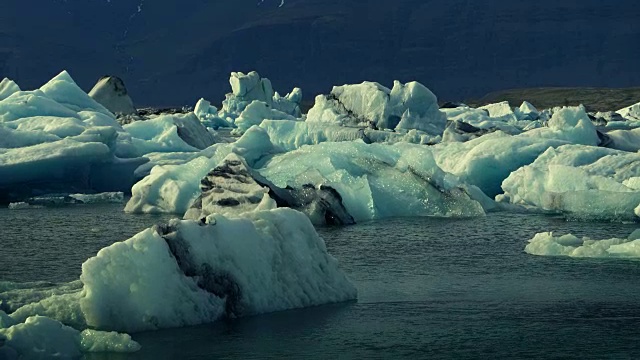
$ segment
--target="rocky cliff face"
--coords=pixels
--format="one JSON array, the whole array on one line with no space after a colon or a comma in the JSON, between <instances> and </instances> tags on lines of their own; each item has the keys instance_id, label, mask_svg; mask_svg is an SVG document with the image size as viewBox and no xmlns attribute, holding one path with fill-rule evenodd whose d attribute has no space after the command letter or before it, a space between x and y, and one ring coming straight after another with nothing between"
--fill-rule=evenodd
<instances>
[{"instance_id":1,"label":"rocky cliff face","mask_svg":"<svg viewBox=\"0 0 640 360\"><path fill-rule=\"evenodd\" d=\"M11 0L0 16L0 75L14 78L24 88L34 87L64 67L88 89L104 72L119 75L126 81L133 98L142 105L173 105L195 102L200 96L221 100L228 87L227 78L231 71L257 70L272 80L275 88L285 89L300 85L308 95L329 91L332 85L372 80L391 86L392 79L421 81L443 99L478 97L490 91L508 88L544 86L595 86L624 87L640 84L637 60L640 56L640 3L625 1L604 2L599 0L568 1L546 0L531 1L411 0L288 0L279 8L280 1L230 0L219 1L189 0L155 2L74 0L42 2L36 11L25 2Z\"/></svg>"}]
</instances>

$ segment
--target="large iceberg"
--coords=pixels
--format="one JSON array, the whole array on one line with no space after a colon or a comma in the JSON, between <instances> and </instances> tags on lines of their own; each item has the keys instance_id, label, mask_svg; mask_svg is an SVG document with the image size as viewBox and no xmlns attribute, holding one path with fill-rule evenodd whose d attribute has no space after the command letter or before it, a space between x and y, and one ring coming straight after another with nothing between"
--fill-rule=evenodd
<instances>
[{"instance_id":1,"label":"large iceberg","mask_svg":"<svg viewBox=\"0 0 640 360\"><path fill-rule=\"evenodd\" d=\"M351 85L335 86L329 95L318 95L315 100L315 106L308 112L306 122L319 122L345 126L372 127L379 129L403 130L407 131L413 129L423 131L432 135L439 135L443 132L446 121L445 115L439 110L436 96L429 89L417 82L412 82L405 84L395 81L392 90L374 82L364 82L360 84Z\"/></svg>"},{"instance_id":2,"label":"large iceberg","mask_svg":"<svg viewBox=\"0 0 640 360\"><path fill-rule=\"evenodd\" d=\"M484 215L484 209L480 202L484 202L484 195L477 197L481 192L475 191L475 187L460 183L456 177L446 173L438 167L429 148L424 146L404 143L398 143L394 145L374 144L367 144L361 141L328 143L311 146L304 146L297 150L272 157L259 170L265 177L279 187L299 188L306 184L331 186L340 194L345 207L350 214L358 221L397 216L475 216Z\"/></svg>"},{"instance_id":3,"label":"large iceberg","mask_svg":"<svg viewBox=\"0 0 640 360\"><path fill-rule=\"evenodd\" d=\"M637 220L640 213L640 154L632 153L605 148L572 144L548 149L531 164L518 169L509 175L502 184L505 194L501 199L517 204L533 206L544 210L564 213L573 218L591 218L622 221Z\"/></svg>"},{"instance_id":4,"label":"large iceberg","mask_svg":"<svg viewBox=\"0 0 640 360\"><path fill-rule=\"evenodd\" d=\"M614 238L603 240L595 240L585 237L581 239L571 234L559 236L555 236L550 232L538 233L529 242L525 248L525 252L533 255L550 256L564 256L582 258L588 257L593 258L625 258L636 259L640 258L640 231L636 230L628 238Z\"/></svg>"}]
</instances>

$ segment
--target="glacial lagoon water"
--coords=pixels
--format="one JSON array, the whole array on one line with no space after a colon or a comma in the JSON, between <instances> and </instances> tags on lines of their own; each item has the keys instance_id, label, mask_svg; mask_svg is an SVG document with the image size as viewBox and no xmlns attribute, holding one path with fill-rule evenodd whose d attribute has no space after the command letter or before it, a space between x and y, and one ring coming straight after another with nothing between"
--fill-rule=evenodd
<instances>
[{"instance_id":1,"label":"glacial lagoon water","mask_svg":"<svg viewBox=\"0 0 640 360\"><path fill-rule=\"evenodd\" d=\"M398 218L346 227L318 229L328 247L359 290L359 301L230 320L193 327L132 334L143 350L132 354L90 354L87 359L237 359L268 358L323 359L432 358L473 359L515 358L640 359L640 262L631 260L536 257L523 253L525 244L536 232L551 231L595 238L626 237L638 224L568 222L561 217L529 214L494 213L481 219ZM142 229L167 219L169 215L129 215L122 211L122 203L22 210L0 210L0 282L66 282L78 279L84 260L115 241L125 240Z\"/></svg>"}]
</instances>

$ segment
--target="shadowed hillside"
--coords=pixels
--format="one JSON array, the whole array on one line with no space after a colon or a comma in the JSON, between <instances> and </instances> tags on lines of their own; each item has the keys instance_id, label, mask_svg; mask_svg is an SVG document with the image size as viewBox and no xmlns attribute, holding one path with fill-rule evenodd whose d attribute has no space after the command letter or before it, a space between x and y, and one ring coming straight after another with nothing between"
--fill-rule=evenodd
<instances>
[{"instance_id":1,"label":"shadowed hillside","mask_svg":"<svg viewBox=\"0 0 640 360\"><path fill-rule=\"evenodd\" d=\"M516 106L520 104L524 101L528 101L540 109L558 106L566 106L570 105L575 106L581 104L585 105L590 111L602 111L617 110L634 104L640 102L640 87L634 88L611 89L607 88L544 88L522 89L514 89L492 92L478 100L472 100L467 102L471 105L484 105L501 101L509 101L512 106Z\"/></svg>"},{"instance_id":2,"label":"shadowed hillside","mask_svg":"<svg viewBox=\"0 0 640 360\"><path fill-rule=\"evenodd\" d=\"M101 75L112 74L123 77L137 105L172 105L193 104L201 96L218 103L229 89L227 81L230 72L256 70L271 79L276 89L284 93L296 85L302 87L307 99L330 90L330 86L372 80L391 87L393 80L418 80L430 88L442 99L476 98L498 89L561 86L584 87L628 87L640 85L640 74L637 70L640 53L640 3L633 1L600 1L508 0L486 1L454 0L369 0L288 0L278 9L279 1L266 1L258 6L256 0L220 0L113 1L57 0L39 2L39 12L33 11L31 2L19 0L4 1L0 16L0 75L13 78L26 89L38 86L63 69L67 69L87 91Z\"/></svg>"}]
</instances>

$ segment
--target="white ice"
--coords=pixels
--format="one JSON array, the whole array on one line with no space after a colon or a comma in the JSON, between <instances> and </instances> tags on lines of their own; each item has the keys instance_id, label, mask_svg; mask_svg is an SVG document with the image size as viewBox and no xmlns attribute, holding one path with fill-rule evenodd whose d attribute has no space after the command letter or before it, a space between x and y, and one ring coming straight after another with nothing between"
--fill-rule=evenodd
<instances>
[{"instance_id":1,"label":"white ice","mask_svg":"<svg viewBox=\"0 0 640 360\"><path fill-rule=\"evenodd\" d=\"M635 259L640 258L640 231L636 230L628 238L614 238L603 240L595 240L585 237L581 239L571 234L559 236L555 236L550 232L538 233L529 242L525 248L525 252L533 255L550 256L564 256L580 258L624 258Z\"/></svg>"},{"instance_id":2,"label":"white ice","mask_svg":"<svg viewBox=\"0 0 640 360\"><path fill-rule=\"evenodd\" d=\"M545 210L564 213L574 218L593 218L609 220L636 220L639 214L637 208L640 204L640 190L637 186L640 175L640 154L598 147L579 145L566 145L548 149L531 164L514 171L502 184L505 193L503 199L516 204L533 206Z\"/></svg>"},{"instance_id":3,"label":"white ice","mask_svg":"<svg viewBox=\"0 0 640 360\"><path fill-rule=\"evenodd\" d=\"M394 129L398 131L419 130L432 135L441 135L447 119L444 114L439 110L436 96L423 85L417 82L412 82L405 84L395 81L392 90L374 82L364 82L360 84L334 86L329 95L318 95L315 100L315 105L307 115L306 121L327 123L335 125L368 127L373 126L380 129Z\"/></svg>"}]
</instances>

